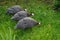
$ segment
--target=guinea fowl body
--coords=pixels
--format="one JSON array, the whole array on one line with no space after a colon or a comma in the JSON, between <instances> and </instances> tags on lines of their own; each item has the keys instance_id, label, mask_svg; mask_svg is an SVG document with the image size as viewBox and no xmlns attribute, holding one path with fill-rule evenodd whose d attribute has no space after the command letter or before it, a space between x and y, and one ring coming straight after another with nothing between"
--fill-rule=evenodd
<instances>
[{"instance_id":1,"label":"guinea fowl body","mask_svg":"<svg viewBox=\"0 0 60 40\"><path fill-rule=\"evenodd\" d=\"M35 20L29 17L26 17L20 20L18 20L20 21L16 24L15 29L19 28L18 29L20 28L23 29L30 28L34 26L39 24L40 23Z\"/></svg>"},{"instance_id":2,"label":"guinea fowl body","mask_svg":"<svg viewBox=\"0 0 60 40\"><path fill-rule=\"evenodd\" d=\"M15 6L10 7L7 9L7 13L10 14L14 14L18 12L23 10L19 5L15 5Z\"/></svg>"},{"instance_id":3,"label":"guinea fowl body","mask_svg":"<svg viewBox=\"0 0 60 40\"><path fill-rule=\"evenodd\" d=\"M23 18L27 17L32 16L32 13L28 13L27 11L20 11L18 12L10 19L15 20L21 20Z\"/></svg>"}]
</instances>

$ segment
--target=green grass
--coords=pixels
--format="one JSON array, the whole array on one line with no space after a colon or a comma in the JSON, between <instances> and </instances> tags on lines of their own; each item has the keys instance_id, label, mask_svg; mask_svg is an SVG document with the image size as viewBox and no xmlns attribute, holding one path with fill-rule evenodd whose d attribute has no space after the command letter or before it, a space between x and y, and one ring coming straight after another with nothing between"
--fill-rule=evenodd
<instances>
[{"instance_id":1,"label":"green grass","mask_svg":"<svg viewBox=\"0 0 60 40\"><path fill-rule=\"evenodd\" d=\"M34 12L35 16L33 16L31 17L40 22L41 22L41 25L39 25L35 26L30 29L25 30L17 29L19 30L14 30L14 26L16 25L17 21L14 21L10 19L13 15L10 15L6 14L6 9L10 6L15 5L16 4L12 4L8 2L8 4L3 4L5 5L0 6L0 40L60 40L60 12L55 12L51 9L50 5L43 3L42 3L38 1L28 1L30 2L26 5L27 4L22 2L18 5L21 5L23 8L27 8L29 12ZM29 4L29 5L28 6L28 4Z\"/></svg>"}]
</instances>

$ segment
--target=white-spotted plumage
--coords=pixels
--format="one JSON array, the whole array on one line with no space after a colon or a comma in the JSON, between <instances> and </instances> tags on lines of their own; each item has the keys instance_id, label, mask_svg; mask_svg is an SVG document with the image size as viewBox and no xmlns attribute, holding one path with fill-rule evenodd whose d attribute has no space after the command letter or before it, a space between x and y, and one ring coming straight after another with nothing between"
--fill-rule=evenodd
<instances>
[{"instance_id":1,"label":"white-spotted plumage","mask_svg":"<svg viewBox=\"0 0 60 40\"><path fill-rule=\"evenodd\" d=\"M32 13L28 13L27 11L21 11L17 12L11 19L14 20L20 20L26 17L28 17L32 16Z\"/></svg>"},{"instance_id":2,"label":"white-spotted plumage","mask_svg":"<svg viewBox=\"0 0 60 40\"><path fill-rule=\"evenodd\" d=\"M19 29L19 28L23 29L30 28L36 25L39 25L39 22L38 22L32 18L28 17L26 17L22 19L18 21L18 22L15 27L15 29Z\"/></svg>"},{"instance_id":3,"label":"white-spotted plumage","mask_svg":"<svg viewBox=\"0 0 60 40\"><path fill-rule=\"evenodd\" d=\"M10 14L14 14L18 12L23 10L19 5L15 5L13 6L12 6L8 8L6 13Z\"/></svg>"}]
</instances>

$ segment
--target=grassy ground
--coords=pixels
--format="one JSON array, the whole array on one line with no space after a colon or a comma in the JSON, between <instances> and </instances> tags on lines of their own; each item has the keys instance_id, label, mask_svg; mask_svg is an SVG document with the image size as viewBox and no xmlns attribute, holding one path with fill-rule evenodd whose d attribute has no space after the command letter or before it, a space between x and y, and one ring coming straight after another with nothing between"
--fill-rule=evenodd
<instances>
[{"instance_id":1,"label":"grassy ground","mask_svg":"<svg viewBox=\"0 0 60 40\"><path fill-rule=\"evenodd\" d=\"M48 4L42 3L40 1L29 1L29 2L27 2L28 4L25 3L23 2L20 2L20 4L19 5L21 5L23 8L27 8L29 12L34 12L35 16L32 16L32 18L33 18L38 21L41 22L41 25L34 26L32 29L27 29L27 30L21 30L22 29L14 30L14 27L16 25L17 21L14 21L10 19L13 15L8 15L6 14L6 10L9 6L16 5L14 3L13 4L11 2L9 2L0 6L0 40L60 40L60 12L55 12L50 7ZM28 5L29 4L29 5Z\"/></svg>"}]
</instances>

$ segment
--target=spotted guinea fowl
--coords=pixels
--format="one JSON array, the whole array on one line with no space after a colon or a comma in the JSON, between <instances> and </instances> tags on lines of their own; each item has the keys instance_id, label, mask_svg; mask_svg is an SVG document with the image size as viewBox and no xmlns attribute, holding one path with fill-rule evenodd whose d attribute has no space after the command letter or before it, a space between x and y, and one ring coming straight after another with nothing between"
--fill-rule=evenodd
<instances>
[{"instance_id":1,"label":"spotted guinea fowl","mask_svg":"<svg viewBox=\"0 0 60 40\"><path fill-rule=\"evenodd\" d=\"M38 22L32 18L28 17L26 17L22 19L18 21L18 22L15 27L15 29L22 29L31 28L32 27L40 24L40 22Z\"/></svg>"},{"instance_id":2,"label":"spotted guinea fowl","mask_svg":"<svg viewBox=\"0 0 60 40\"><path fill-rule=\"evenodd\" d=\"M35 15L32 13L30 13L26 11L21 11L17 12L11 19L14 20L22 20L20 19L27 17Z\"/></svg>"},{"instance_id":3,"label":"spotted guinea fowl","mask_svg":"<svg viewBox=\"0 0 60 40\"><path fill-rule=\"evenodd\" d=\"M6 13L10 14L14 14L20 11L24 11L22 10L26 11L27 10L22 8L18 5L14 5L14 6L8 8L6 12Z\"/></svg>"}]
</instances>

